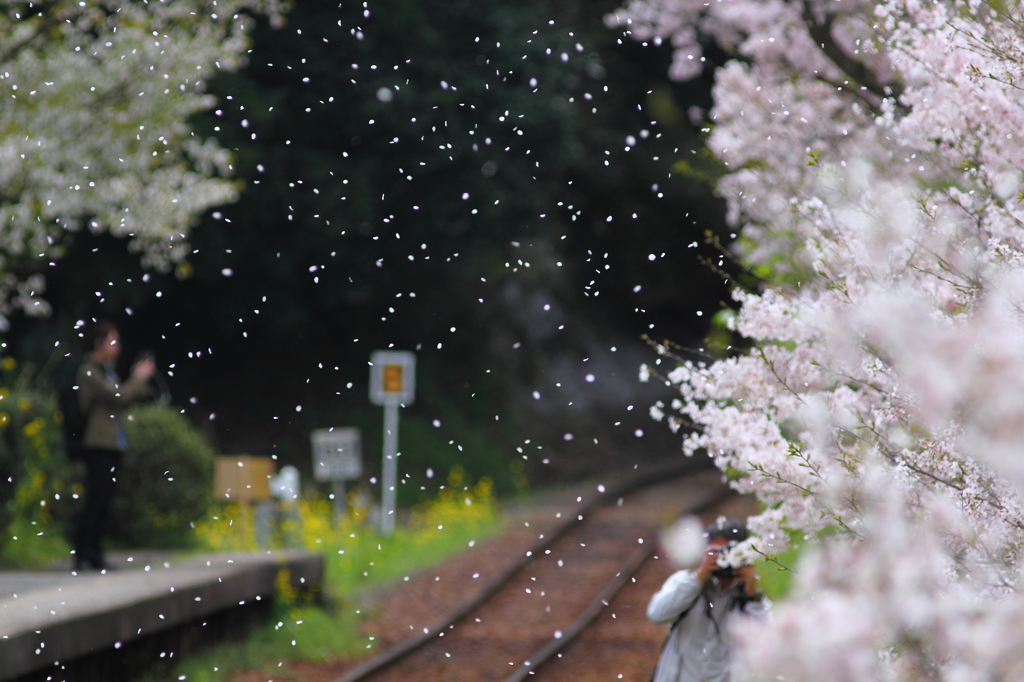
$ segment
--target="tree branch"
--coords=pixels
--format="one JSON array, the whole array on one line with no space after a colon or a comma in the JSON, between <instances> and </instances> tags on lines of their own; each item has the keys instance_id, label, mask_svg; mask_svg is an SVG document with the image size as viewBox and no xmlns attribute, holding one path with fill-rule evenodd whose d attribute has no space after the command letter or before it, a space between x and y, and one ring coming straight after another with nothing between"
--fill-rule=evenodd
<instances>
[{"instance_id":1,"label":"tree branch","mask_svg":"<svg viewBox=\"0 0 1024 682\"><path fill-rule=\"evenodd\" d=\"M826 13L823 22L819 23L808 1L803 0L802 17L812 38L826 56L841 70L853 80L881 98L893 97L898 103L898 97L903 91L903 87L899 82L882 83L874 72L862 63L849 56L836 42L832 35L832 27L837 15L833 13Z\"/></svg>"},{"instance_id":2,"label":"tree branch","mask_svg":"<svg viewBox=\"0 0 1024 682\"><path fill-rule=\"evenodd\" d=\"M40 22L30 34L23 39L16 42L0 52L0 64L6 63L16 57L20 52L48 30L65 21L75 18L84 12L84 8L73 6L62 11L55 11Z\"/></svg>"}]
</instances>

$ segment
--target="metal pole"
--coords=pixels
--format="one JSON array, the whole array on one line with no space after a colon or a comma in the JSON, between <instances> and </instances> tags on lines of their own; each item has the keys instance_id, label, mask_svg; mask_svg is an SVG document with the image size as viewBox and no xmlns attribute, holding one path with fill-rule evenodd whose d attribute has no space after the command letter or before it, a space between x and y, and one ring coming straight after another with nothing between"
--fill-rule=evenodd
<instances>
[{"instance_id":1,"label":"metal pole","mask_svg":"<svg viewBox=\"0 0 1024 682\"><path fill-rule=\"evenodd\" d=\"M334 508L335 522L340 523L345 516L347 511L346 488L346 480L336 480L332 482L332 491L334 495Z\"/></svg>"},{"instance_id":2,"label":"metal pole","mask_svg":"<svg viewBox=\"0 0 1024 682\"><path fill-rule=\"evenodd\" d=\"M398 404L390 402L384 405L384 442L382 476L382 501L380 530L382 535L389 536L393 534L395 526L395 506L397 478L398 422Z\"/></svg>"}]
</instances>

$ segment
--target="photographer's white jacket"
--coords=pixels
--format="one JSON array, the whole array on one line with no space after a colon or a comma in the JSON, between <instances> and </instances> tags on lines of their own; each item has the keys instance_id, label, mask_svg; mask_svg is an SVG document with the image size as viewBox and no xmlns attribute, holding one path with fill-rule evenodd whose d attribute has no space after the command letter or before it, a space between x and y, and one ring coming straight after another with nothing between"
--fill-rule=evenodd
<instances>
[{"instance_id":1,"label":"photographer's white jacket","mask_svg":"<svg viewBox=\"0 0 1024 682\"><path fill-rule=\"evenodd\" d=\"M671 575L649 602L647 616L653 623L676 623L669 634L653 677L653 682L729 682L732 665L733 642L729 630L730 621L737 616L766 617L772 607L765 597L753 602L742 599L742 585L737 584L724 591L716 579L712 579L703 587L693 571L682 570ZM676 622L684 612L682 619Z\"/></svg>"}]
</instances>

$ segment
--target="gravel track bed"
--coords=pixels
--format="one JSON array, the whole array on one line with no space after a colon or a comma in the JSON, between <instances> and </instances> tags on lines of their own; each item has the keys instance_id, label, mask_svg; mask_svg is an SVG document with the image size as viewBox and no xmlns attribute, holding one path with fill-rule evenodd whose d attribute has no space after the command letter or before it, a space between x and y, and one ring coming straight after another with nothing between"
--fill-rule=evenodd
<instances>
[{"instance_id":1,"label":"gravel track bed","mask_svg":"<svg viewBox=\"0 0 1024 682\"><path fill-rule=\"evenodd\" d=\"M585 522L571 529L512 579L508 586L440 637L368 679L374 682L453 680L503 680L532 653L551 640L557 631L566 629L640 544L636 541L675 519L681 511L706 499L719 487L720 473L708 472L661 483L594 511ZM372 607L363 634L374 637L374 652L381 651L442 620L445 614L478 592L484 583L522 556L535 541L597 493L593 485L550 494L531 507L517 509L507 531L397 585ZM541 667L531 679L588 681L625 679L648 680L666 631L645 619L646 602L671 572L665 560L649 560L583 635L564 650L562 656ZM247 671L234 675L231 682L260 682L275 681L332 682L361 661L347 660L320 664L288 663L272 675ZM721 513L744 516L752 512L749 501L735 497L708 517Z\"/></svg>"},{"instance_id":2,"label":"gravel track bed","mask_svg":"<svg viewBox=\"0 0 1024 682\"><path fill-rule=\"evenodd\" d=\"M644 563L634 575L636 582L630 581L616 596L593 624L566 648L561 658L553 659L538 670L530 679L535 682L615 682L620 679L629 682L646 682L650 680L667 632L667 626L654 624L646 619L646 603L674 570L665 559L656 554L652 559ZM741 518L757 513L756 503L750 498L733 497L716 506L713 511L700 515L706 526L719 514Z\"/></svg>"}]
</instances>

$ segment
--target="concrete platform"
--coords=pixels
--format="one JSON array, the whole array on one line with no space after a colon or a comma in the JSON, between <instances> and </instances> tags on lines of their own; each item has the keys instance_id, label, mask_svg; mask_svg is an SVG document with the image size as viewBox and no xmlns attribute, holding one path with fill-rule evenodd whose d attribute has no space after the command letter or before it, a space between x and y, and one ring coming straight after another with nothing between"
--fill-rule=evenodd
<instances>
[{"instance_id":1,"label":"concrete platform","mask_svg":"<svg viewBox=\"0 0 1024 682\"><path fill-rule=\"evenodd\" d=\"M69 571L35 572L0 572L0 680L29 679L34 671L52 670L104 651L116 651L132 642L221 613L272 598L279 572L287 569L290 582L297 589L317 590L323 577L323 556L295 551L256 554L226 554L204 555L178 560L141 556L120 565L135 566L101 574L93 571L74 574Z\"/></svg>"}]
</instances>

